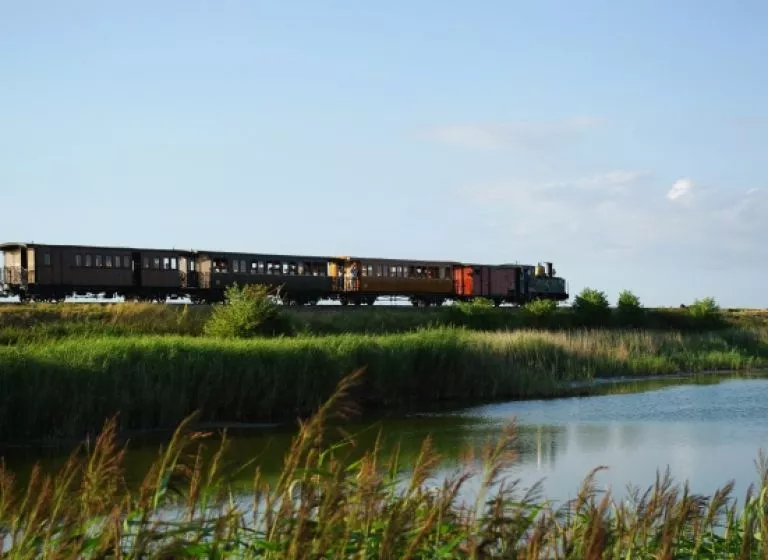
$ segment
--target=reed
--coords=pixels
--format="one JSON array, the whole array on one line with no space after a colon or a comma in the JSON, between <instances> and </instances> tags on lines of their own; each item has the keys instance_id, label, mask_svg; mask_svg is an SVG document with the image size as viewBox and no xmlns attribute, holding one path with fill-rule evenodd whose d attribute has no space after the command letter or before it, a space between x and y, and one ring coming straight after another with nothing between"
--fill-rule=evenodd
<instances>
[{"instance_id":1,"label":"reed","mask_svg":"<svg viewBox=\"0 0 768 560\"><path fill-rule=\"evenodd\" d=\"M570 382L617 376L657 375L708 370L746 370L764 366L768 361L768 339L759 332L732 330L690 334L637 331L583 330L556 332L524 330L491 334L444 328L392 335L350 335L239 339L171 336L87 337L42 343L0 347L0 440L77 436L98 431L105 419L119 412L120 430L170 429L195 409L211 421L283 421L308 414L324 400L344 373L365 366L368 372L360 394L361 404L369 408L413 407L436 402L468 403L504 399L546 398L568 394Z\"/></svg>"},{"instance_id":2,"label":"reed","mask_svg":"<svg viewBox=\"0 0 768 560\"><path fill-rule=\"evenodd\" d=\"M130 492L124 478L124 451L116 444L117 422L108 420L93 448L76 450L61 471L51 476L36 468L26 488L17 487L12 473L0 466L0 547L4 558L261 558L268 559L351 558L570 558L764 558L768 551L768 464L761 454L757 463L758 482L739 505L732 495L733 482L706 496L691 493L686 483L676 483L669 472L658 474L655 484L618 502L596 490L595 477L599 468L587 474L575 499L559 505L542 498L538 487L527 490L509 476L516 459L516 430L513 424L497 439L489 439L479 454L469 449L453 473L437 479L441 457L427 437L412 464L404 464L396 451L386 456L378 444L350 463L348 457L356 442L352 434L330 443L329 425L357 412L353 396L364 377L360 371L341 380L331 395L306 422L301 422L276 479L268 483L261 475L257 459L231 467L223 461L226 436L214 453L205 453L206 435L194 430L194 416L184 420L148 470L138 491ZM231 486L231 478L248 471L252 482L247 491ZM465 491L471 484L475 499Z\"/></svg>"}]
</instances>

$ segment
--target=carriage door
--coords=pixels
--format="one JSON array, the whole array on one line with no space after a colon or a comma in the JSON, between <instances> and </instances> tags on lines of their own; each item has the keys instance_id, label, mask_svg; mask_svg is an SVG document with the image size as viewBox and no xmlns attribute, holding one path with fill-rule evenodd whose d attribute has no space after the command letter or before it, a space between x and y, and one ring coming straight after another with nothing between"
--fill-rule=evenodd
<instances>
[{"instance_id":1,"label":"carriage door","mask_svg":"<svg viewBox=\"0 0 768 560\"><path fill-rule=\"evenodd\" d=\"M359 291L360 287L361 263L358 261L348 261L344 268L344 291L351 292L355 292Z\"/></svg>"},{"instance_id":2,"label":"carriage door","mask_svg":"<svg viewBox=\"0 0 768 560\"><path fill-rule=\"evenodd\" d=\"M142 271L141 252L132 252L132 271L133 277L132 282L134 287L138 288L142 288Z\"/></svg>"},{"instance_id":3,"label":"carriage door","mask_svg":"<svg viewBox=\"0 0 768 560\"><path fill-rule=\"evenodd\" d=\"M179 271L182 288L198 288L198 278L195 259L187 256L180 256L179 261Z\"/></svg>"},{"instance_id":4,"label":"carriage door","mask_svg":"<svg viewBox=\"0 0 768 560\"><path fill-rule=\"evenodd\" d=\"M19 283L22 289L26 289L28 281L28 261L29 263L28 255L29 253L27 247L22 247L20 250L20 258Z\"/></svg>"}]
</instances>

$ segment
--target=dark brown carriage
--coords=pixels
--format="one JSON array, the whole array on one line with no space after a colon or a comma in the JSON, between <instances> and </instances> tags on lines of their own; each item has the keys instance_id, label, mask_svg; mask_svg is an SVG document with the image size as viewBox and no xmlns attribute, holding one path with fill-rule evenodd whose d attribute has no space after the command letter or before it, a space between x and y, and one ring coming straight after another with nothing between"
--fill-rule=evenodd
<instances>
[{"instance_id":1,"label":"dark brown carriage","mask_svg":"<svg viewBox=\"0 0 768 560\"><path fill-rule=\"evenodd\" d=\"M287 304L314 304L333 295L332 279L329 275L331 257L220 252L201 251L196 254L196 266L198 278L198 293L204 298L219 301L223 299L226 288L231 285L262 284L273 290Z\"/></svg>"},{"instance_id":2,"label":"dark brown carriage","mask_svg":"<svg viewBox=\"0 0 768 560\"><path fill-rule=\"evenodd\" d=\"M18 295L24 299L28 298L58 300L73 293L103 293L110 295L132 287L132 254L130 249L120 248L92 247L15 243L8 243L0 246L4 254L4 265L6 282L10 293Z\"/></svg>"},{"instance_id":3,"label":"dark brown carriage","mask_svg":"<svg viewBox=\"0 0 768 560\"><path fill-rule=\"evenodd\" d=\"M82 294L104 294L108 297L118 294L131 299L163 299L169 296L182 295L182 285L179 267L182 259L188 260L189 253L176 250L156 250L121 247L108 247L8 243L0 246L4 255L3 282L5 291L25 299L60 300L69 295Z\"/></svg>"}]
</instances>

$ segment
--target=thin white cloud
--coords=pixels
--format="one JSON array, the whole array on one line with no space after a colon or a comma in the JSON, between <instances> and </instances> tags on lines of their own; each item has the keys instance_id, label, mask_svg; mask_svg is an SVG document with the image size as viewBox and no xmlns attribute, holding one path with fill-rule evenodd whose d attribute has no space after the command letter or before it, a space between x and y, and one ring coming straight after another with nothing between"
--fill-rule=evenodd
<instances>
[{"instance_id":1,"label":"thin white cloud","mask_svg":"<svg viewBox=\"0 0 768 560\"><path fill-rule=\"evenodd\" d=\"M692 180L688 178L682 178L677 180L667 194L667 198L672 201L678 200L690 194L695 185Z\"/></svg>"},{"instance_id":2,"label":"thin white cloud","mask_svg":"<svg viewBox=\"0 0 768 560\"><path fill-rule=\"evenodd\" d=\"M570 182L565 182L566 185L570 184L578 188L592 190L615 190L630 186L649 175L647 172L639 171L617 170L576 179Z\"/></svg>"},{"instance_id":3,"label":"thin white cloud","mask_svg":"<svg viewBox=\"0 0 768 560\"><path fill-rule=\"evenodd\" d=\"M436 127L428 133L430 138L441 143L472 149L490 150L508 148L531 148L546 147L548 143L562 139L567 136L583 130L597 126L602 121L596 117L578 117L552 122L477 123L453 124Z\"/></svg>"},{"instance_id":4,"label":"thin white cloud","mask_svg":"<svg viewBox=\"0 0 768 560\"><path fill-rule=\"evenodd\" d=\"M532 252L551 251L553 247L569 247L591 260L619 259L627 262L653 258L660 262L678 262L685 260L693 265L705 266L727 257L751 262L768 257L768 248L763 241L768 235L768 222L763 218L768 212L768 190L750 189L739 192L714 188L699 189L690 178L680 178L666 193L666 198L648 195L659 190L647 173L628 171L614 171L590 176L558 181L509 181L475 186L462 196L462 200L471 200L484 217L499 224L494 230L513 245L519 244ZM695 204L690 205L687 212L679 212L679 205L695 200L690 192L696 189Z\"/></svg>"},{"instance_id":5,"label":"thin white cloud","mask_svg":"<svg viewBox=\"0 0 768 560\"><path fill-rule=\"evenodd\" d=\"M475 185L468 189L470 199L480 203L510 199L519 200L521 196L526 197L532 196L541 198L546 191L557 191L567 196L569 192L574 193L581 191L585 197L589 192L597 195L610 193L617 194L623 193L630 189L642 180L649 176L648 172L627 170L616 170L602 173L570 179L553 180L537 183L522 181L506 181L493 184Z\"/></svg>"}]
</instances>

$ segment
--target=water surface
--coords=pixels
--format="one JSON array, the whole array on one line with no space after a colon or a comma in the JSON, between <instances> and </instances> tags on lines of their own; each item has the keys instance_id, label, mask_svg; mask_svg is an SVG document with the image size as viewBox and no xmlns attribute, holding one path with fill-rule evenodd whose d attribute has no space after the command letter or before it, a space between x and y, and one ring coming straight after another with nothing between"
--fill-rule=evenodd
<instances>
[{"instance_id":1,"label":"water surface","mask_svg":"<svg viewBox=\"0 0 768 560\"><path fill-rule=\"evenodd\" d=\"M516 448L520 458L509 474L526 488L543 479L543 494L559 502L574 496L584 476L597 466L609 467L597 476L598 487L623 496L627 483L646 487L654 482L657 470L669 467L677 480L688 480L693 491L709 494L732 479L736 481L735 496L741 501L748 485L757 480L754 462L761 448L768 449L768 378L711 378L705 383L674 381L672 385L628 393L538 401L515 401L437 413L419 414L346 423L343 428L357 434L358 447L353 456L372 446L379 429L383 433L385 450L391 450L396 443L401 444L401 462L405 467L415 462L422 439L431 434L436 449L444 457L439 475L446 476L457 466L461 450L471 447L478 451L486 441L497 439L503 427L515 418L519 432ZM225 458L232 469L257 456L264 475L275 477L294 431L289 427L230 430L231 447ZM33 461L41 460L47 470L62 464L64 453L22 448L0 449L9 467L24 478ZM127 463L129 483L137 484L151 461L157 456L158 442L145 441L131 445ZM245 486L253 470L249 469L240 478Z\"/></svg>"}]
</instances>

